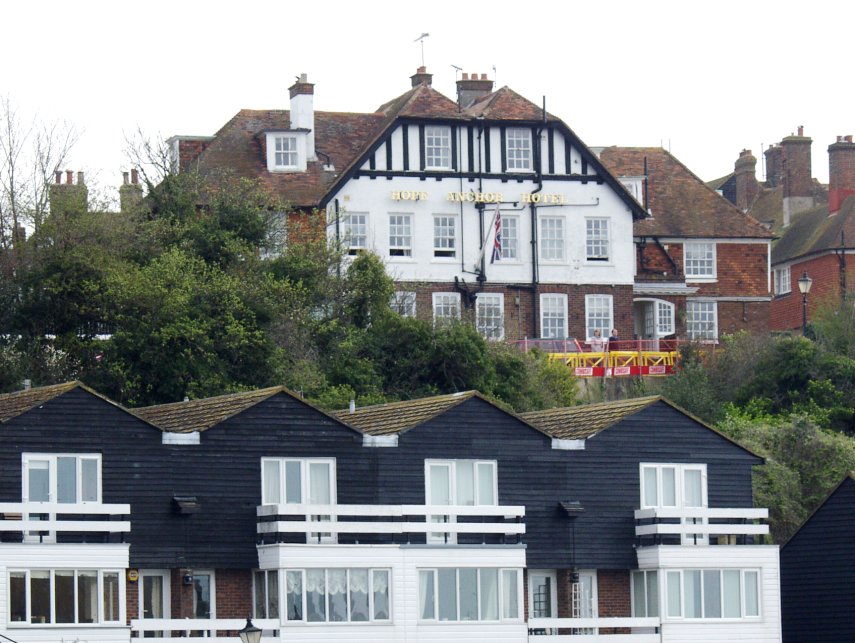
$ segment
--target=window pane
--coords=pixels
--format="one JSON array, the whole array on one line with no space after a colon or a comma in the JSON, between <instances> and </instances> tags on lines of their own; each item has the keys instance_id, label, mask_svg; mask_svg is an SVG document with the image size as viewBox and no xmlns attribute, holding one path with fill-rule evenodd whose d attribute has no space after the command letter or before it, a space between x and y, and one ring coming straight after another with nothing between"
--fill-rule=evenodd
<instances>
[{"instance_id":1,"label":"window pane","mask_svg":"<svg viewBox=\"0 0 855 643\"><path fill-rule=\"evenodd\" d=\"M680 572L667 572L667 615L670 617L681 617L680 587Z\"/></svg>"},{"instance_id":2,"label":"window pane","mask_svg":"<svg viewBox=\"0 0 855 643\"><path fill-rule=\"evenodd\" d=\"M50 571L31 571L30 576L31 623L47 623L51 622L50 576ZM72 606L71 618L73 621L73 608Z\"/></svg>"},{"instance_id":3,"label":"window pane","mask_svg":"<svg viewBox=\"0 0 855 643\"><path fill-rule=\"evenodd\" d=\"M702 471L695 469L688 469L684 471L685 491L684 506L689 507L703 507L702 479Z\"/></svg>"},{"instance_id":4,"label":"window pane","mask_svg":"<svg viewBox=\"0 0 855 643\"><path fill-rule=\"evenodd\" d=\"M285 482L285 502L291 504L300 504L302 500L301 462L297 461L286 461L285 466L285 473L286 477Z\"/></svg>"},{"instance_id":5,"label":"window pane","mask_svg":"<svg viewBox=\"0 0 855 643\"><path fill-rule=\"evenodd\" d=\"M672 467L664 467L661 469L662 479L662 506L667 507L675 507L677 503L676 494L675 469Z\"/></svg>"},{"instance_id":6,"label":"window pane","mask_svg":"<svg viewBox=\"0 0 855 643\"><path fill-rule=\"evenodd\" d=\"M194 604L194 618L208 619L211 618L211 581L212 579L210 574L194 574L193 579L193 586L194 592L193 596Z\"/></svg>"},{"instance_id":7,"label":"window pane","mask_svg":"<svg viewBox=\"0 0 855 643\"><path fill-rule=\"evenodd\" d=\"M457 620L457 590L456 569L441 569L437 570L438 580L438 593L439 621Z\"/></svg>"},{"instance_id":8,"label":"window pane","mask_svg":"<svg viewBox=\"0 0 855 643\"><path fill-rule=\"evenodd\" d=\"M97 621L98 592L97 571L79 571L77 574L77 623L93 623Z\"/></svg>"},{"instance_id":9,"label":"window pane","mask_svg":"<svg viewBox=\"0 0 855 643\"><path fill-rule=\"evenodd\" d=\"M725 570L723 573L723 588L724 618L737 618L741 616L740 570Z\"/></svg>"},{"instance_id":10,"label":"window pane","mask_svg":"<svg viewBox=\"0 0 855 643\"><path fill-rule=\"evenodd\" d=\"M330 569L327 573L327 591L329 599L329 621L334 622L340 622L347 621L348 616L347 611L347 583L346 570L342 569Z\"/></svg>"},{"instance_id":11,"label":"window pane","mask_svg":"<svg viewBox=\"0 0 855 643\"><path fill-rule=\"evenodd\" d=\"M686 618L699 618L702 616L701 607L701 572L697 570L685 571L683 576L684 594L684 606Z\"/></svg>"},{"instance_id":12,"label":"window pane","mask_svg":"<svg viewBox=\"0 0 855 643\"><path fill-rule=\"evenodd\" d=\"M706 570L703 572L704 612L704 618L720 618L722 614L721 611L721 575L719 570Z\"/></svg>"},{"instance_id":13,"label":"window pane","mask_svg":"<svg viewBox=\"0 0 855 643\"><path fill-rule=\"evenodd\" d=\"M477 501L479 505L493 505L497 504L494 491L495 473L495 465L492 463L480 463L477 465L478 479L478 497Z\"/></svg>"},{"instance_id":14,"label":"window pane","mask_svg":"<svg viewBox=\"0 0 855 643\"><path fill-rule=\"evenodd\" d=\"M306 570L307 621L311 622L322 622L326 621L326 593L325 572L322 568L321 570Z\"/></svg>"},{"instance_id":15,"label":"window pane","mask_svg":"<svg viewBox=\"0 0 855 643\"><path fill-rule=\"evenodd\" d=\"M389 572L384 570L375 570L373 573L372 583L373 597L373 616L374 620L389 620L390 616L389 607ZM432 603L432 583L431 585L431 605Z\"/></svg>"},{"instance_id":16,"label":"window pane","mask_svg":"<svg viewBox=\"0 0 855 643\"><path fill-rule=\"evenodd\" d=\"M470 461L456 461L456 468L457 496L457 505L471 506L475 504L475 498L474 463Z\"/></svg>"},{"instance_id":17,"label":"window pane","mask_svg":"<svg viewBox=\"0 0 855 643\"><path fill-rule=\"evenodd\" d=\"M459 618L462 621L467 621L478 620L478 599L477 576L477 569L461 568L459 572L460 611Z\"/></svg>"},{"instance_id":18,"label":"window pane","mask_svg":"<svg viewBox=\"0 0 855 643\"><path fill-rule=\"evenodd\" d=\"M54 575L55 601L55 623L75 623L74 590L74 571L56 571Z\"/></svg>"},{"instance_id":19,"label":"window pane","mask_svg":"<svg viewBox=\"0 0 855 643\"><path fill-rule=\"evenodd\" d=\"M759 606L759 583L758 572L752 571L746 571L744 574L745 612L745 617L755 617L760 615Z\"/></svg>"},{"instance_id":20,"label":"window pane","mask_svg":"<svg viewBox=\"0 0 855 643\"><path fill-rule=\"evenodd\" d=\"M299 621L303 620L303 585L302 572L298 571L286 571L286 619L290 621Z\"/></svg>"},{"instance_id":21,"label":"window pane","mask_svg":"<svg viewBox=\"0 0 855 643\"><path fill-rule=\"evenodd\" d=\"M44 460L30 460L28 463L28 483L29 501L34 502L48 502L50 493L49 474L49 462Z\"/></svg>"},{"instance_id":22,"label":"window pane","mask_svg":"<svg viewBox=\"0 0 855 643\"><path fill-rule=\"evenodd\" d=\"M267 618L279 618L279 610L278 571L267 571Z\"/></svg>"},{"instance_id":23,"label":"window pane","mask_svg":"<svg viewBox=\"0 0 855 643\"><path fill-rule=\"evenodd\" d=\"M658 506L657 477L657 469L654 467L644 467L643 470L644 496L644 505L650 507L654 507Z\"/></svg>"},{"instance_id":24,"label":"window pane","mask_svg":"<svg viewBox=\"0 0 855 643\"><path fill-rule=\"evenodd\" d=\"M633 617L646 617L646 598L645 594L646 590L644 572L632 572L632 579L633 603Z\"/></svg>"},{"instance_id":25,"label":"window pane","mask_svg":"<svg viewBox=\"0 0 855 643\"><path fill-rule=\"evenodd\" d=\"M352 621L369 621L369 602L368 585L369 581L368 574L368 570L355 570L349 570L350 619Z\"/></svg>"},{"instance_id":26,"label":"window pane","mask_svg":"<svg viewBox=\"0 0 855 643\"><path fill-rule=\"evenodd\" d=\"M432 620L436 618L435 609L435 590L434 586L435 574L434 570L420 570L419 576L420 619Z\"/></svg>"},{"instance_id":27,"label":"window pane","mask_svg":"<svg viewBox=\"0 0 855 643\"><path fill-rule=\"evenodd\" d=\"M254 574L254 595L255 599L254 604L254 614L256 618L266 618L266 572L262 571L256 571Z\"/></svg>"},{"instance_id":28,"label":"window pane","mask_svg":"<svg viewBox=\"0 0 855 643\"><path fill-rule=\"evenodd\" d=\"M277 504L281 502L280 489L280 461L267 460L262 462L262 475L263 479L262 500L262 504Z\"/></svg>"},{"instance_id":29,"label":"window pane","mask_svg":"<svg viewBox=\"0 0 855 643\"><path fill-rule=\"evenodd\" d=\"M332 500L332 492L330 484L330 479L331 467L330 463L309 463L309 473L310 477L309 484L309 502L313 504L331 504Z\"/></svg>"},{"instance_id":30,"label":"window pane","mask_svg":"<svg viewBox=\"0 0 855 643\"><path fill-rule=\"evenodd\" d=\"M533 618L550 618L554 616L552 609L552 579L547 576L535 576L534 581L534 586L532 592L532 600L533 604L531 609Z\"/></svg>"},{"instance_id":31,"label":"window pane","mask_svg":"<svg viewBox=\"0 0 855 643\"><path fill-rule=\"evenodd\" d=\"M515 619L519 618L519 600L518 596L519 588L519 572L516 570L503 570L502 575L502 618Z\"/></svg>"},{"instance_id":32,"label":"window pane","mask_svg":"<svg viewBox=\"0 0 855 643\"><path fill-rule=\"evenodd\" d=\"M429 484L430 498L429 503L432 505L451 505L450 482L450 468L446 465L433 464L429 466L429 473L430 479Z\"/></svg>"},{"instance_id":33,"label":"window pane","mask_svg":"<svg viewBox=\"0 0 855 643\"><path fill-rule=\"evenodd\" d=\"M10 572L10 587L9 591L10 603L10 618L12 622L26 622L26 576L25 572Z\"/></svg>"},{"instance_id":34,"label":"window pane","mask_svg":"<svg viewBox=\"0 0 855 643\"><path fill-rule=\"evenodd\" d=\"M119 573L107 572L103 574L103 620L109 622L118 622L120 617L119 606Z\"/></svg>"},{"instance_id":35,"label":"window pane","mask_svg":"<svg viewBox=\"0 0 855 643\"><path fill-rule=\"evenodd\" d=\"M57 501L60 503L73 503L77 502L77 458L73 457L58 457L56 466L57 470Z\"/></svg>"},{"instance_id":36,"label":"window pane","mask_svg":"<svg viewBox=\"0 0 855 643\"><path fill-rule=\"evenodd\" d=\"M85 502L98 502L98 460L91 458L81 459L82 475L81 501Z\"/></svg>"},{"instance_id":37,"label":"window pane","mask_svg":"<svg viewBox=\"0 0 855 643\"><path fill-rule=\"evenodd\" d=\"M658 573L654 571L646 573L647 614L647 616L659 616L659 606Z\"/></svg>"},{"instance_id":38,"label":"window pane","mask_svg":"<svg viewBox=\"0 0 855 643\"><path fill-rule=\"evenodd\" d=\"M479 569L480 585L480 620L498 620L498 569Z\"/></svg>"}]
</instances>

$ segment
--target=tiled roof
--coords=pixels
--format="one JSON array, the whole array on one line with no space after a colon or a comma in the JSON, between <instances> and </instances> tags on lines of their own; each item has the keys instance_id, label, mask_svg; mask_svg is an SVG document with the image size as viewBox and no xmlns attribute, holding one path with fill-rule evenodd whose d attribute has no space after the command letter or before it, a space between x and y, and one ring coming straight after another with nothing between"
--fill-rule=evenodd
<instances>
[{"instance_id":1,"label":"tiled roof","mask_svg":"<svg viewBox=\"0 0 855 643\"><path fill-rule=\"evenodd\" d=\"M323 170L326 160L319 154L319 160L308 162L307 172L292 172L272 173L268 171L259 134L267 131L288 129L290 125L289 110L241 110L223 127L198 158L199 167L201 172L226 169L240 177L259 178L272 193L284 195L291 206L315 206L343 169L351 165L366 145L381 129L385 121L384 114L365 114L330 112L315 112L315 144L318 151L329 156L336 170L332 172Z\"/></svg>"},{"instance_id":2,"label":"tiled roof","mask_svg":"<svg viewBox=\"0 0 855 643\"><path fill-rule=\"evenodd\" d=\"M334 412L333 415L369 435L391 435L400 433L423 423L457 405L479 395L475 390L457 393L437 396L360 408L351 413L347 410Z\"/></svg>"},{"instance_id":3,"label":"tiled roof","mask_svg":"<svg viewBox=\"0 0 855 643\"><path fill-rule=\"evenodd\" d=\"M377 111L388 117L439 118L469 119L462 112L458 104L426 84L421 84L381 106Z\"/></svg>"},{"instance_id":4,"label":"tiled roof","mask_svg":"<svg viewBox=\"0 0 855 643\"><path fill-rule=\"evenodd\" d=\"M619 401L559 408L523 413L521 417L547 434L560 439L579 439L588 438L662 399L659 395Z\"/></svg>"},{"instance_id":5,"label":"tiled roof","mask_svg":"<svg viewBox=\"0 0 855 643\"><path fill-rule=\"evenodd\" d=\"M639 177L644 175L644 159L648 161L648 206L652 214L652 218L636 221L634 227L635 236L666 236L704 238L769 238L773 235L750 216L746 215L708 186L670 153L660 148L640 148L608 147L602 150L600 158L607 169L617 176Z\"/></svg>"},{"instance_id":6,"label":"tiled roof","mask_svg":"<svg viewBox=\"0 0 855 643\"><path fill-rule=\"evenodd\" d=\"M542 108L505 86L481 98L467 108L465 112L471 116L489 119L534 121L542 120L543 116ZM548 120L558 120L553 116L547 114Z\"/></svg>"},{"instance_id":7,"label":"tiled roof","mask_svg":"<svg viewBox=\"0 0 855 643\"><path fill-rule=\"evenodd\" d=\"M5 422L81 385L76 381L59 384L34 388L0 395L0 423Z\"/></svg>"},{"instance_id":8,"label":"tiled roof","mask_svg":"<svg viewBox=\"0 0 855 643\"><path fill-rule=\"evenodd\" d=\"M776 264L807 255L835 248L840 248L842 231L847 247L852 248L855 244L855 197L848 197L835 215L829 217L827 204L819 206L795 216L790 226L785 228L772 250L772 262Z\"/></svg>"}]
</instances>

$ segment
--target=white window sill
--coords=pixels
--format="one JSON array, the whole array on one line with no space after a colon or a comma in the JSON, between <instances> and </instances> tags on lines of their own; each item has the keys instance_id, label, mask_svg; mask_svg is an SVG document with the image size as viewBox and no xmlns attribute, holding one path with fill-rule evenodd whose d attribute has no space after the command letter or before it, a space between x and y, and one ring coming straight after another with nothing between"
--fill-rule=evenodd
<instances>
[{"instance_id":1,"label":"white window sill","mask_svg":"<svg viewBox=\"0 0 855 643\"><path fill-rule=\"evenodd\" d=\"M385 260L391 263L410 263L414 264L419 262L412 257L402 256L388 256Z\"/></svg>"},{"instance_id":2,"label":"white window sill","mask_svg":"<svg viewBox=\"0 0 855 643\"><path fill-rule=\"evenodd\" d=\"M717 276L686 276L685 280L687 284L688 283L713 283L717 282Z\"/></svg>"}]
</instances>

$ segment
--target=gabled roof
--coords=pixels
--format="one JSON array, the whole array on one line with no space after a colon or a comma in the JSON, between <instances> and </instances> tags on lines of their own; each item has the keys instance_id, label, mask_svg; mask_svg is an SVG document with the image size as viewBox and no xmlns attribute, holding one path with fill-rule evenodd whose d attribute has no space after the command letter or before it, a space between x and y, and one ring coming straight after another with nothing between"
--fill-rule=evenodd
<instances>
[{"instance_id":1,"label":"gabled roof","mask_svg":"<svg viewBox=\"0 0 855 643\"><path fill-rule=\"evenodd\" d=\"M477 100L464 111L469 115L478 118L504 120L539 121L543 120L543 109L507 87L505 86ZM547 120L556 121L557 117L547 114Z\"/></svg>"},{"instance_id":2,"label":"gabled roof","mask_svg":"<svg viewBox=\"0 0 855 643\"><path fill-rule=\"evenodd\" d=\"M841 233L843 233L846 246L849 250L855 248L855 197L848 197L836 214L829 216L827 205L819 206L795 216L790 226L784 229L779 240L772 248L772 263L777 264L820 252L841 248Z\"/></svg>"},{"instance_id":3,"label":"gabled roof","mask_svg":"<svg viewBox=\"0 0 855 643\"><path fill-rule=\"evenodd\" d=\"M522 417L552 436L561 439L579 439L588 438L662 399L659 395L632 399L616 402L610 402L558 408L522 413Z\"/></svg>"},{"instance_id":4,"label":"gabled roof","mask_svg":"<svg viewBox=\"0 0 855 643\"><path fill-rule=\"evenodd\" d=\"M4 423L11 419L47 402L77 387L87 388L76 381L29 389L0 395L0 423Z\"/></svg>"},{"instance_id":5,"label":"gabled roof","mask_svg":"<svg viewBox=\"0 0 855 643\"><path fill-rule=\"evenodd\" d=\"M619 177L640 177L644 175L645 157L648 165L647 204L653 217L635 222L634 231L635 236L668 236L688 238L771 238L772 234L754 218L745 214L707 185L676 158L664 149L652 147L633 148L623 147L607 147L601 151L600 158L606 168Z\"/></svg>"},{"instance_id":6,"label":"gabled roof","mask_svg":"<svg viewBox=\"0 0 855 643\"><path fill-rule=\"evenodd\" d=\"M551 436L560 439L588 439L616 425L623 420L657 403L663 403L710 431L755 457L762 458L734 440L662 396L649 396L625 400L552 409L522 413L521 417Z\"/></svg>"},{"instance_id":7,"label":"gabled roof","mask_svg":"<svg viewBox=\"0 0 855 643\"><path fill-rule=\"evenodd\" d=\"M347 426L352 430L353 427L307 402L281 385L267 388L194 400L137 408L130 412L149 422L166 432L187 433L206 430L280 393L284 394Z\"/></svg>"},{"instance_id":8,"label":"gabled roof","mask_svg":"<svg viewBox=\"0 0 855 643\"><path fill-rule=\"evenodd\" d=\"M843 478L825 497L811 512L808 516L782 546L782 548L786 547L789 543L793 541L800 532L829 501L835 495L845 486L849 486L855 483L855 472L848 472Z\"/></svg>"},{"instance_id":9,"label":"gabled roof","mask_svg":"<svg viewBox=\"0 0 855 643\"><path fill-rule=\"evenodd\" d=\"M458 104L426 84L420 84L396 98L382 105L377 111L388 118L406 117L419 118L440 118L465 119L469 118L463 114Z\"/></svg>"},{"instance_id":10,"label":"gabled roof","mask_svg":"<svg viewBox=\"0 0 855 643\"><path fill-rule=\"evenodd\" d=\"M321 154L318 161L309 161L306 172L286 172L272 173L268 171L259 134L269 131L290 129L290 112L286 110L251 110L243 109L221 128L214 138L195 160L202 173L226 169L240 177L260 179L265 187L273 193L286 195L291 206L313 206L317 204L343 168L348 167L385 122L383 114L366 114L331 112L315 112L315 148L329 157L337 172L323 170L326 161Z\"/></svg>"},{"instance_id":11,"label":"gabled roof","mask_svg":"<svg viewBox=\"0 0 855 643\"><path fill-rule=\"evenodd\" d=\"M396 435L414 428L440 415L470 399L477 398L520 421L524 424L539 432L543 431L520 416L501 408L475 390L384 404L374 405L356 409L352 414L349 410L335 411L333 415L369 435Z\"/></svg>"}]
</instances>

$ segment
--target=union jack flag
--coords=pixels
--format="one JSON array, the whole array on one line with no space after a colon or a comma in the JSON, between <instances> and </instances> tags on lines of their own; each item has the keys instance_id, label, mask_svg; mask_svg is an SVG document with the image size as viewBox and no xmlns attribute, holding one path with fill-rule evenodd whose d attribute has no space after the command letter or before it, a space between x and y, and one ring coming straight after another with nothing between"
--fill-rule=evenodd
<instances>
[{"instance_id":1,"label":"union jack flag","mask_svg":"<svg viewBox=\"0 0 855 643\"><path fill-rule=\"evenodd\" d=\"M495 230L493 250L491 259L491 263L501 260L502 252L501 241L502 237L501 220L501 216L499 208L497 207L495 218Z\"/></svg>"}]
</instances>

